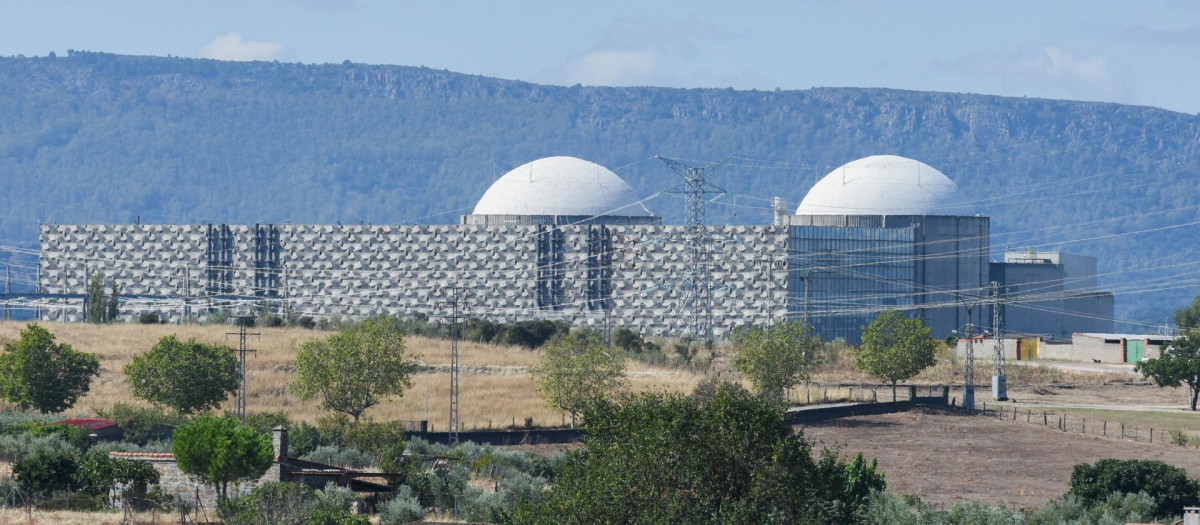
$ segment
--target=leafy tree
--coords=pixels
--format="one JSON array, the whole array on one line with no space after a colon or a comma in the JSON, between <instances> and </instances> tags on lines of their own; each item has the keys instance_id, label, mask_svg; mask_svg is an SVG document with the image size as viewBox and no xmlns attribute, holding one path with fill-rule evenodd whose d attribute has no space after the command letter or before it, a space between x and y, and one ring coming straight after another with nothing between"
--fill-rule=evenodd
<instances>
[{"instance_id":1,"label":"leafy tree","mask_svg":"<svg viewBox=\"0 0 1200 525\"><path fill-rule=\"evenodd\" d=\"M641 352L644 341L643 337L639 334L627 328L619 328L613 332L612 339L612 344L628 353L632 353Z\"/></svg>"},{"instance_id":2,"label":"leafy tree","mask_svg":"<svg viewBox=\"0 0 1200 525\"><path fill-rule=\"evenodd\" d=\"M801 319L774 324L766 329L748 330L742 335L742 343L734 362L735 368L751 381L758 393L773 399L782 399L784 391L807 379L816 365L821 343L810 325Z\"/></svg>"},{"instance_id":3,"label":"leafy tree","mask_svg":"<svg viewBox=\"0 0 1200 525\"><path fill-rule=\"evenodd\" d=\"M1200 503L1200 482L1188 478L1186 470L1159 461L1103 459L1093 465L1081 464L1075 466L1071 476L1068 494L1079 498L1088 507L1105 501L1111 493L1130 494L1145 492L1156 501L1154 516L1169 517L1181 515L1185 506L1195 506Z\"/></svg>"},{"instance_id":4,"label":"leafy tree","mask_svg":"<svg viewBox=\"0 0 1200 525\"><path fill-rule=\"evenodd\" d=\"M607 351L599 340L580 334L570 333L561 336L544 345L540 363L532 372L538 383L538 389L548 405L570 413L573 427L577 416L587 403L616 394L625 385L625 365L623 357L614 349Z\"/></svg>"},{"instance_id":5,"label":"leafy tree","mask_svg":"<svg viewBox=\"0 0 1200 525\"><path fill-rule=\"evenodd\" d=\"M229 395L237 390L239 384L238 363L233 349L225 346L201 343L191 339L182 342L174 334L161 339L146 353L136 356L125 367L126 381L130 386L133 395L157 405L170 407L183 415L217 408Z\"/></svg>"},{"instance_id":6,"label":"leafy tree","mask_svg":"<svg viewBox=\"0 0 1200 525\"><path fill-rule=\"evenodd\" d=\"M228 485L232 483L260 478L271 466L273 458L272 440L269 436L243 425L235 419L202 415L191 422L176 428L172 439L172 451L181 472L194 476L217 491L219 501L224 502L228 499Z\"/></svg>"},{"instance_id":7,"label":"leafy tree","mask_svg":"<svg viewBox=\"0 0 1200 525\"><path fill-rule=\"evenodd\" d=\"M119 320L119 301L118 288L115 282L110 284L110 289L104 311L104 323L113 323Z\"/></svg>"},{"instance_id":8,"label":"leafy tree","mask_svg":"<svg viewBox=\"0 0 1200 525\"><path fill-rule=\"evenodd\" d=\"M150 485L158 483L159 479L158 471L150 463L110 457L106 450L95 450L84 455L78 464L75 480L80 489L95 496L107 496L115 486L122 486L122 496L139 499L145 496Z\"/></svg>"},{"instance_id":9,"label":"leafy tree","mask_svg":"<svg viewBox=\"0 0 1200 525\"><path fill-rule=\"evenodd\" d=\"M1193 411L1197 410L1197 401L1200 394L1200 332L1189 332L1174 339L1160 352L1160 357L1135 364L1135 370L1142 373L1144 377L1153 379L1160 387L1177 387L1185 383L1190 391L1190 407Z\"/></svg>"},{"instance_id":10,"label":"leafy tree","mask_svg":"<svg viewBox=\"0 0 1200 525\"><path fill-rule=\"evenodd\" d=\"M1200 296L1195 297L1190 305L1179 309L1174 312L1172 317L1177 326L1183 331L1200 330Z\"/></svg>"},{"instance_id":11,"label":"leafy tree","mask_svg":"<svg viewBox=\"0 0 1200 525\"><path fill-rule=\"evenodd\" d=\"M116 283L110 283L110 289L108 293L105 292L103 279L101 275L97 274L92 276L88 284L86 302L86 321L95 324L111 323L117 321L119 317L119 304L118 289Z\"/></svg>"},{"instance_id":12,"label":"leafy tree","mask_svg":"<svg viewBox=\"0 0 1200 525\"><path fill-rule=\"evenodd\" d=\"M411 377L417 368L416 360L420 357L406 352L404 334L392 328L393 321L386 316L367 320L356 326L324 339L314 339L305 343L295 362L295 378L291 389L302 399L310 399L319 394L326 409L351 415L356 423L364 411L389 397L401 395L412 384Z\"/></svg>"},{"instance_id":13,"label":"leafy tree","mask_svg":"<svg viewBox=\"0 0 1200 525\"><path fill-rule=\"evenodd\" d=\"M909 318L896 311L887 311L882 313L863 330L862 344L857 348L855 366L858 370L891 383L894 402L896 398L896 386L898 381L910 379L935 363L935 353L936 343L929 337L930 329L918 318Z\"/></svg>"},{"instance_id":14,"label":"leafy tree","mask_svg":"<svg viewBox=\"0 0 1200 525\"><path fill-rule=\"evenodd\" d=\"M583 414L588 430L582 450L569 453L556 464L554 482L542 502L520 504L511 522L519 523L843 523L853 521L859 505L873 490L883 488L882 478L862 460L849 467L831 451L814 458L811 444L791 429L778 405L732 384L723 384L705 403L679 394L655 393L641 394L618 401L600 400L590 404Z\"/></svg>"},{"instance_id":15,"label":"leafy tree","mask_svg":"<svg viewBox=\"0 0 1200 525\"><path fill-rule=\"evenodd\" d=\"M77 470L78 458L75 452L67 450L39 449L26 457L15 461L12 465L12 471L19 486L23 489L32 493L47 495L56 490L64 490L74 481Z\"/></svg>"},{"instance_id":16,"label":"leafy tree","mask_svg":"<svg viewBox=\"0 0 1200 525\"><path fill-rule=\"evenodd\" d=\"M92 378L99 375L100 364L93 355L75 350L70 345L55 343L55 335L34 323L30 323L21 333L18 342L6 344L0 358L0 397L25 409L33 408L45 413L58 413L71 407L80 397L88 392Z\"/></svg>"}]
</instances>

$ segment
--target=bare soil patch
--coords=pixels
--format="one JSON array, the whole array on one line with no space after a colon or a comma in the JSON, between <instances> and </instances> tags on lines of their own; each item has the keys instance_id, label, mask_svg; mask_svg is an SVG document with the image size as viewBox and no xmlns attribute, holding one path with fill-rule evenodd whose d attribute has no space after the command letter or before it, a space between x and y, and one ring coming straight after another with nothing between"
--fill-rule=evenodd
<instances>
[{"instance_id":1,"label":"bare soil patch","mask_svg":"<svg viewBox=\"0 0 1200 525\"><path fill-rule=\"evenodd\" d=\"M861 452L868 458L877 458L890 490L898 494L916 494L936 505L949 505L955 502L977 500L988 503L1002 501L1019 508L1036 507L1061 496L1067 489L1071 472L1076 463L1092 463L1102 458L1158 460L1187 469L1192 477L1200 477L1200 455L1194 450L1167 444L1149 443L1062 432L1050 427L984 416L971 416L949 411L932 409L887 415L855 417L803 426L804 436L819 442L818 447L838 447L844 455Z\"/></svg>"}]
</instances>

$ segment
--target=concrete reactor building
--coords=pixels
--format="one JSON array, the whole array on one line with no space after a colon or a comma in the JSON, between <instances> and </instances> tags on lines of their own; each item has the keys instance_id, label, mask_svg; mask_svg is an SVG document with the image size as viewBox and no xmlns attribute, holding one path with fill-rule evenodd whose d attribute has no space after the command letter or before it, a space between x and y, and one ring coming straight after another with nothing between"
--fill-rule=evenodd
<instances>
[{"instance_id":1,"label":"concrete reactor building","mask_svg":"<svg viewBox=\"0 0 1200 525\"><path fill-rule=\"evenodd\" d=\"M561 320L577 325L627 327L649 335L688 336L690 308L680 282L690 269L685 227L665 224L624 180L603 166L573 157L547 157L519 166L495 181L471 212L454 225L240 225L218 224L172 225L43 225L40 234L39 292L62 300L42 305L39 314L62 320L80 320L86 283L96 274L119 287L128 315L150 310L174 321L222 310L265 306L309 316L425 315L434 318L445 313L438 305L457 286L467 315L496 321ZM973 214L949 177L920 161L887 155L862 158L831 171L810 190L793 215L777 207L773 225L710 225L713 333L719 338L738 326L808 318L822 338L858 342L862 328L882 310L899 309L923 319L936 337L944 337L967 325L967 306L980 304L990 293L990 281L1009 274L989 265L989 218ZM1077 265L1060 272L1080 296L1093 292L1095 268ZM1088 319L1106 318L1111 327L1112 295L1104 305L1085 304ZM1065 299L1042 308L1060 312L1081 305ZM1088 331L1106 331L1089 324Z\"/></svg>"}]
</instances>

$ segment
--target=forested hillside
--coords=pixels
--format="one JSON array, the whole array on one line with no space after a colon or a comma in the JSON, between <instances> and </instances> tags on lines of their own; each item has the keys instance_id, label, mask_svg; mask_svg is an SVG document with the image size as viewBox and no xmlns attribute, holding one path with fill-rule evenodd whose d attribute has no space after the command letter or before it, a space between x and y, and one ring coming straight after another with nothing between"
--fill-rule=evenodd
<instances>
[{"instance_id":1,"label":"forested hillside","mask_svg":"<svg viewBox=\"0 0 1200 525\"><path fill-rule=\"evenodd\" d=\"M75 52L56 58L0 58L0 174L5 198L0 219L0 245L35 248L38 222L235 222L453 222L471 207L495 177L526 161L549 155L574 155L610 166L648 197L674 183L674 176L653 154L700 161L734 157L714 181L731 191L710 209L711 222L767 222L770 197L781 196L794 207L817 178L842 163L871 154L892 153L923 160L951 176L981 214L991 215L995 250L1041 244L1101 257L1102 283L1118 291L1118 317L1157 321L1199 291L1200 265L1195 256L1200 228L1200 117L1158 109L1098 103L877 89L827 88L798 91L747 91L704 89L555 87L412 67L335 64L242 63ZM678 222L683 208L678 196L661 196L647 203L670 222ZM1171 265L1170 271L1128 273L1131 269Z\"/></svg>"}]
</instances>

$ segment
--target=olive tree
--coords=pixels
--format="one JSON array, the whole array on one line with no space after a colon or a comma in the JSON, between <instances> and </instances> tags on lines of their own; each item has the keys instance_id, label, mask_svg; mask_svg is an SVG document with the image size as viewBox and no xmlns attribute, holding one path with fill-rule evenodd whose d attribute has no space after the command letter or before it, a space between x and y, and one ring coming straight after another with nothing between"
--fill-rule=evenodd
<instances>
[{"instance_id":1,"label":"olive tree","mask_svg":"<svg viewBox=\"0 0 1200 525\"><path fill-rule=\"evenodd\" d=\"M741 337L742 342L734 361L734 367L751 382L758 394L775 399L781 399L784 391L808 379L818 362L817 356L822 344L810 325L802 319L775 324L765 329L748 330Z\"/></svg>"},{"instance_id":2,"label":"olive tree","mask_svg":"<svg viewBox=\"0 0 1200 525\"><path fill-rule=\"evenodd\" d=\"M322 406L328 410L344 413L352 417L356 423L365 411L389 397L401 395L412 384L411 377L417 368L418 355L407 353L403 333L394 328L394 321L386 316L369 319L354 327L342 331L327 338L310 340L304 344L295 361L295 377L291 389L299 397L305 400L320 396Z\"/></svg>"},{"instance_id":3,"label":"olive tree","mask_svg":"<svg viewBox=\"0 0 1200 525\"><path fill-rule=\"evenodd\" d=\"M898 381L910 379L935 363L934 353L936 344L929 336L930 330L920 318L909 318L896 311L887 311L882 313L864 329L861 344L855 352L855 368L862 372L879 378L891 384L894 402L896 398L896 386Z\"/></svg>"},{"instance_id":4,"label":"olive tree","mask_svg":"<svg viewBox=\"0 0 1200 525\"><path fill-rule=\"evenodd\" d=\"M217 408L239 386L238 362L231 347L201 343L191 339L182 342L174 334L161 339L146 353L137 356L123 369L134 396L158 405L170 407L183 415Z\"/></svg>"},{"instance_id":5,"label":"olive tree","mask_svg":"<svg viewBox=\"0 0 1200 525\"><path fill-rule=\"evenodd\" d=\"M92 378L99 375L100 366L96 357L90 354L74 350L70 344L56 343L54 335L35 323L30 323L20 334L19 340L5 345L0 358L0 397L15 404L22 409L36 409L44 413L59 413L73 406L78 399L89 391Z\"/></svg>"},{"instance_id":6,"label":"olive tree","mask_svg":"<svg viewBox=\"0 0 1200 525\"><path fill-rule=\"evenodd\" d=\"M1200 396L1200 332L1188 332L1172 340L1160 353L1160 357L1137 363L1134 368L1145 377L1152 379L1161 387L1177 387L1186 384L1189 390L1191 411L1197 410L1197 401Z\"/></svg>"},{"instance_id":7,"label":"olive tree","mask_svg":"<svg viewBox=\"0 0 1200 525\"><path fill-rule=\"evenodd\" d=\"M573 426L577 416L589 402L610 397L625 386L625 365L623 355L616 349L608 349L596 338L574 333L558 336L542 347L542 355L539 365L532 370L538 384L538 389L549 406L570 413Z\"/></svg>"},{"instance_id":8,"label":"olive tree","mask_svg":"<svg viewBox=\"0 0 1200 525\"><path fill-rule=\"evenodd\" d=\"M270 436L243 425L236 419L203 415L189 423L176 428L172 438L172 452L179 468L182 472L195 477L216 490L219 500L223 503L228 500L228 486L232 483L258 479L271 467L274 455Z\"/></svg>"}]
</instances>

